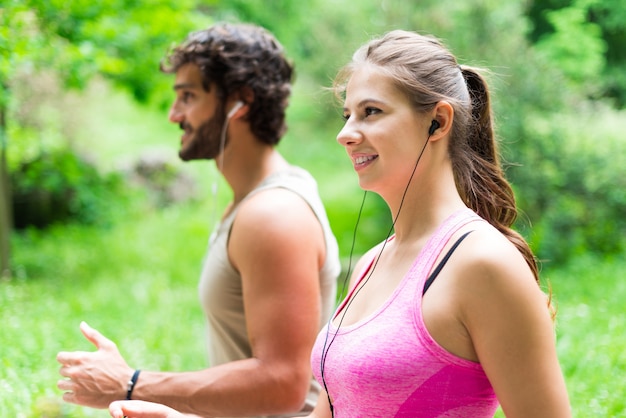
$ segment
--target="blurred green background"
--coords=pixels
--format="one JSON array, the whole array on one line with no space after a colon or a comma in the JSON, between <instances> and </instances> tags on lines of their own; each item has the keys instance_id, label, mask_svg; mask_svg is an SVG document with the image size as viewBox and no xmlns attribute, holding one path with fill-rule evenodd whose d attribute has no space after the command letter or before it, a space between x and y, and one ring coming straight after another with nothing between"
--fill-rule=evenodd
<instances>
[{"instance_id":1,"label":"blurred green background","mask_svg":"<svg viewBox=\"0 0 626 418\"><path fill-rule=\"evenodd\" d=\"M60 350L92 350L77 328L83 319L115 341L131 364L144 369L185 370L205 367L203 322L196 291L200 265L214 219L231 196L210 162L180 163L177 158L179 128L167 122L167 108L172 98L171 78L158 72L158 63L168 49L190 32L220 20L252 22L267 27L281 40L296 68L296 80L288 115L289 131L279 148L294 163L307 168L316 178L347 267L357 212L363 196L351 165L334 139L342 123L338 107L326 88L356 48L371 37L399 27L441 37L461 62L489 69L498 134L507 171L517 196L521 216L516 227L528 240L541 261L543 287L551 289L558 308L557 345L576 417L626 417L626 325L624 320L626 221L626 11L621 0L421 0L306 0L214 0L98 0L0 1L0 273L0 417L108 417L108 413L61 403L56 381L59 377L55 354ZM391 224L386 207L376 196L368 195L353 251L357 256L384 237Z\"/></svg>"}]
</instances>

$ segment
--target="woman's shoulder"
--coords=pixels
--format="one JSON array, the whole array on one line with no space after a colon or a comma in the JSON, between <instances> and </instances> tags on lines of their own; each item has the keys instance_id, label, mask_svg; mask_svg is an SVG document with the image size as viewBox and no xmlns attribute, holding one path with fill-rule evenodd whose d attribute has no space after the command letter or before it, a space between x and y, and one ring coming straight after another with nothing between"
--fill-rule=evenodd
<instances>
[{"instance_id":1,"label":"woman's shoulder","mask_svg":"<svg viewBox=\"0 0 626 418\"><path fill-rule=\"evenodd\" d=\"M509 239L493 225L470 209L460 210L448 218L447 222L450 223L456 222L457 224L448 240L447 247L450 247L464 235L467 235L459 246L456 252L462 252L461 256L455 255L454 258L463 261L467 267L489 267L506 266L506 264L517 259L523 260L523 255Z\"/></svg>"},{"instance_id":2,"label":"woman's shoulder","mask_svg":"<svg viewBox=\"0 0 626 418\"><path fill-rule=\"evenodd\" d=\"M470 287L476 291L482 290L491 292L508 290L518 286L529 286L538 287L534 276L523 255L509 239L494 227L484 221L468 227L472 231L465 240L465 244L460 246L456 263L456 267L459 285Z\"/></svg>"}]
</instances>

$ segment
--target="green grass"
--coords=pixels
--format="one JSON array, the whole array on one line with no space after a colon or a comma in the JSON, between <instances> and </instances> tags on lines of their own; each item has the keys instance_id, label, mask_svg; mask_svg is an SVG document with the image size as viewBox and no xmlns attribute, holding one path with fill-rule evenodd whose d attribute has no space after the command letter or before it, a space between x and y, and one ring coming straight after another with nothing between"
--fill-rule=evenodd
<instances>
[{"instance_id":1,"label":"green grass","mask_svg":"<svg viewBox=\"0 0 626 418\"><path fill-rule=\"evenodd\" d=\"M601 259L590 257L579 260L562 269L555 270L550 276L558 304L557 330L558 334L558 350L574 410L577 417L626 417L626 330L626 318L624 304L626 296L626 283L623 278L626 267L626 261L622 260Z\"/></svg>"},{"instance_id":2,"label":"green grass","mask_svg":"<svg viewBox=\"0 0 626 418\"><path fill-rule=\"evenodd\" d=\"M55 356L59 350L93 350L77 328L83 319L117 343L122 353L132 366L146 369L189 370L206 366L202 319L197 294L197 281L215 206L209 191L213 176L208 164L180 165L192 173L200 185L200 200L158 210L145 205L119 212L116 222L107 227L66 226L13 235L14 278L0 284L0 416L23 418L108 417L106 412L64 404L56 384L59 377ZM626 298L626 261L596 258L579 259L567 267L546 267L541 276L550 281L558 307L557 330L559 355L576 417L626 417L626 406L623 395L626 391L626 327L623 303ZM281 148L292 161L309 169L318 180L331 220L344 254L349 250L354 219L362 194L339 146L331 153L336 122L329 122L329 128L307 126L304 115L320 106L317 100L295 100L289 134ZM178 133L169 129L164 115L128 106L122 96L99 97L100 106L85 123L106 128L104 121L111 120L116 134L109 136L98 128L89 140L89 147L102 147L101 161L105 167L114 167L121 159L142 154L149 148L159 147L175 154ZM358 251L381 238L372 233L376 221L366 220L360 227ZM228 197L226 189L221 186L218 207ZM141 135L137 129L138 120L142 124Z\"/></svg>"},{"instance_id":3,"label":"green grass","mask_svg":"<svg viewBox=\"0 0 626 418\"><path fill-rule=\"evenodd\" d=\"M2 328L0 347L2 366L0 373L0 409L2 416L39 417L35 408L41 403L59 399L60 392L55 387L59 369L54 357L59 350L93 350L77 329L80 321L85 320L118 343L121 350L131 364L148 369L186 370L205 366L202 314L199 307L196 287L208 226L196 214L205 210L194 205L156 212L137 214L109 229L74 227L56 228L45 235L27 234L14 239L14 260L18 276L11 281L0 283L0 321ZM63 416L107 416L80 408L65 406Z\"/></svg>"}]
</instances>

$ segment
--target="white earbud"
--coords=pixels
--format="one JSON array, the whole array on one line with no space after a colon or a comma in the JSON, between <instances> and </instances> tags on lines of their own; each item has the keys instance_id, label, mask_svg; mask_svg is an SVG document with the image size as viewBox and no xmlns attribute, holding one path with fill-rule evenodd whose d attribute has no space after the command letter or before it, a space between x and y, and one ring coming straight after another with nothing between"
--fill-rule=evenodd
<instances>
[{"instance_id":1,"label":"white earbud","mask_svg":"<svg viewBox=\"0 0 626 418\"><path fill-rule=\"evenodd\" d=\"M244 104L242 101L237 101L233 107L229 112L227 115L227 120L231 118Z\"/></svg>"}]
</instances>

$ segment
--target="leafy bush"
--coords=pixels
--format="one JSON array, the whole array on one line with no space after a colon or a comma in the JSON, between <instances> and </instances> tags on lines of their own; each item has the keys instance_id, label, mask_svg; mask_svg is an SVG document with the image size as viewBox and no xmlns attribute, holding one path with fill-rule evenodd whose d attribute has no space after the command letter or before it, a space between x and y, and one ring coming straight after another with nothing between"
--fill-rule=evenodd
<instances>
[{"instance_id":1,"label":"leafy bush","mask_svg":"<svg viewBox=\"0 0 626 418\"><path fill-rule=\"evenodd\" d=\"M23 163L10 175L13 192L13 206L14 224L17 229L33 226L41 228L53 223L71 220L89 224L104 222L108 219L107 214L112 207L111 203L116 201L124 194L122 179L118 173L100 174L94 166L67 149L61 149L40 154L36 159Z\"/></svg>"},{"instance_id":2,"label":"leafy bush","mask_svg":"<svg viewBox=\"0 0 626 418\"><path fill-rule=\"evenodd\" d=\"M593 109L581 109L584 116L571 114L539 119L529 120L529 125L538 139L534 143L536 149L519 173L518 180L521 185L520 206L525 208L532 223L531 241L540 258L561 263L589 252L603 255L618 254L626 249L626 220L623 215L626 211L626 165L620 126L623 122L624 115L604 108L601 113Z\"/></svg>"}]
</instances>

